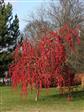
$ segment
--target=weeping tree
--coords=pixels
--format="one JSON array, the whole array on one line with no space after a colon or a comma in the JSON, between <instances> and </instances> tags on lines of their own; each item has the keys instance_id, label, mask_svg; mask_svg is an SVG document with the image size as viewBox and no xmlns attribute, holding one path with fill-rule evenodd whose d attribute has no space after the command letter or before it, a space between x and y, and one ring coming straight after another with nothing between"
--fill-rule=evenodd
<instances>
[{"instance_id":1,"label":"weeping tree","mask_svg":"<svg viewBox=\"0 0 84 112\"><path fill-rule=\"evenodd\" d=\"M52 78L53 78L55 82L55 86L57 87L67 86L69 89L70 91L71 85L75 84L74 83L74 74L75 74L73 70L69 64L67 60L69 56L69 54L67 51L66 46L68 45L68 51L71 52L76 53L74 42L75 40L75 44L79 45L80 44L80 40L78 31L78 27L74 28L72 28L66 24L65 25L55 32L55 31L49 33L44 37L42 37L38 43L39 44L33 45L27 38L23 41L22 45L18 45L13 54L13 61L11 65L10 63L9 70L9 74L11 75L12 85L15 88L20 85L22 88L21 93L27 95L29 86L31 88L31 92L34 88L35 89L37 94L36 96L36 100L39 96L43 86L48 90L49 86L50 88ZM67 45L66 44L67 42Z\"/></svg>"}]
</instances>

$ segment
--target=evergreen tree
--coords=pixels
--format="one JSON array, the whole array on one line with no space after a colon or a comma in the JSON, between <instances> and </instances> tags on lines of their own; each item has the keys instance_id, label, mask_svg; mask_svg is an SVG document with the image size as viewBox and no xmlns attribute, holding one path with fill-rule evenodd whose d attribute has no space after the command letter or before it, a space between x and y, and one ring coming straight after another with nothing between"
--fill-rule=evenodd
<instances>
[{"instance_id":1,"label":"evergreen tree","mask_svg":"<svg viewBox=\"0 0 84 112\"><path fill-rule=\"evenodd\" d=\"M11 60L11 53L14 49L17 43L18 36L20 35L19 26L19 20L17 15L16 14L14 18L13 15L12 11L13 9L11 4L10 3L6 4L5 5L4 0L1 0L0 3L0 77L2 74L2 72L6 72L4 71L8 69L8 65Z\"/></svg>"}]
</instances>

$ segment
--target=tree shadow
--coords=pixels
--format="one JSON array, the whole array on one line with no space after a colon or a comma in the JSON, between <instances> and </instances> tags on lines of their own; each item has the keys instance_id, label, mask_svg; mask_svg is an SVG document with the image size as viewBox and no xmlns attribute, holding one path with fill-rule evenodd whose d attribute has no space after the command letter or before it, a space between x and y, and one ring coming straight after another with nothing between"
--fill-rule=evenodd
<instances>
[{"instance_id":1,"label":"tree shadow","mask_svg":"<svg viewBox=\"0 0 84 112\"><path fill-rule=\"evenodd\" d=\"M54 95L49 95L40 97L40 100L47 101L52 101L53 99L53 102L56 101L54 102L58 101L56 102L60 101L59 102L63 100L64 101L66 101L67 97L69 94L63 94L65 95L59 94L52 94ZM83 100L84 100L84 91L75 91L77 92L72 92L71 95L73 99L73 101L75 101L78 100L76 101Z\"/></svg>"},{"instance_id":2,"label":"tree shadow","mask_svg":"<svg viewBox=\"0 0 84 112\"><path fill-rule=\"evenodd\" d=\"M82 91L80 91L72 92L72 96L78 100L79 99L83 99L84 101L84 90Z\"/></svg>"}]
</instances>

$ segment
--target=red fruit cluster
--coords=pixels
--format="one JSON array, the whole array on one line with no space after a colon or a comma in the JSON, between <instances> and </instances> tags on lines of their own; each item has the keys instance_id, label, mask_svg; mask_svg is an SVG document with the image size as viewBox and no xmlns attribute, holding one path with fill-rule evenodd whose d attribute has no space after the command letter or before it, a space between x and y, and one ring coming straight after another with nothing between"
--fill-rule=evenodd
<instances>
[{"instance_id":1,"label":"red fruit cluster","mask_svg":"<svg viewBox=\"0 0 84 112\"><path fill-rule=\"evenodd\" d=\"M58 32L51 32L46 36L41 39L36 47L32 45L28 39L25 39L22 44L23 45L18 45L14 52L13 53L13 61L9 67L9 73L11 74L12 84L13 87L18 87L16 86L21 85L22 89L22 93L23 93L27 94L28 90L28 87L31 87L31 91L34 87L35 88L38 90L39 90L38 95L42 87L49 88L51 84L51 80L52 78L55 80L56 84L56 86L71 85L72 81L73 81L72 72L68 66L67 63L68 54L66 50L66 46L65 42L68 44L69 48L69 50L73 51L74 48L75 50L74 43L76 41L77 41L79 45L80 41L78 33L78 28L73 29L68 26L69 25L64 25L63 27L58 30Z\"/></svg>"}]
</instances>

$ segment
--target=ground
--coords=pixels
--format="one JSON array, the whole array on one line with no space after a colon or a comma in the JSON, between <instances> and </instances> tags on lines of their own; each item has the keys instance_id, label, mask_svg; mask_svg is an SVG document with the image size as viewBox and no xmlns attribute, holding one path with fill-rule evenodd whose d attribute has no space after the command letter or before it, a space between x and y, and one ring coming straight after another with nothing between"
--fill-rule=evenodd
<instances>
[{"instance_id":1,"label":"ground","mask_svg":"<svg viewBox=\"0 0 84 112\"><path fill-rule=\"evenodd\" d=\"M84 112L84 91L76 92L72 94L73 98L73 101L69 102L68 100L67 102L67 98L66 96L68 95L61 96L63 95L59 95L59 94L56 89L57 88L53 88L49 89L48 95L46 95L46 93L45 89L42 90L39 100L37 102L33 99L35 99L35 91L32 92L32 95L29 91L28 96L21 97L19 89L18 91L11 90L13 89L10 87L0 87L0 112Z\"/></svg>"}]
</instances>

